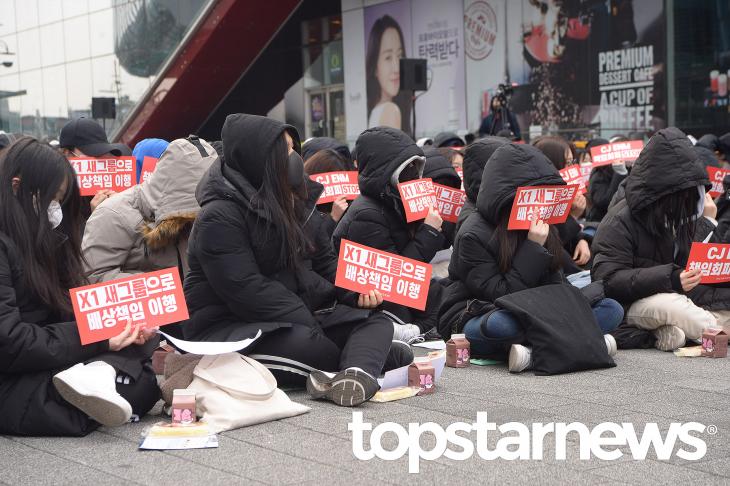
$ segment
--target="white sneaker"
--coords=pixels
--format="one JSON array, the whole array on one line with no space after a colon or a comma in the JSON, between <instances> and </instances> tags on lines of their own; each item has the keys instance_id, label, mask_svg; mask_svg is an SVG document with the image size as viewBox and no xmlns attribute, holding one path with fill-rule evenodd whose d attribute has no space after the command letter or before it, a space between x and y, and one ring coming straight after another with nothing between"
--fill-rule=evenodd
<instances>
[{"instance_id":1,"label":"white sneaker","mask_svg":"<svg viewBox=\"0 0 730 486\"><path fill-rule=\"evenodd\" d=\"M655 330L654 333L656 340L655 347L662 351L672 351L685 345L686 339L684 331L679 327L671 325L665 325Z\"/></svg>"},{"instance_id":2,"label":"white sneaker","mask_svg":"<svg viewBox=\"0 0 730 486\"><path fill-rule=\"evenodd\" d=\"M609 356L615 356L617 353L617 344L614 337L610 334L606 334L605 333L604 338Z\"/></svg>"},{"instance_id":3,"label":"white sneaker","mask_svg":"<svg viewBox=\"0 0 730 486\"><path fill-rule=\"evenodd\" d=\"M392 339L395 341L401 341L407 343L411 339L423 333L417 325L411 324L400 324L393 322L394 330L394 334Z\"/></svg>"},{"instance_id":4,"label":"white sneaker","mask_svg":"<svg viewBox=\"0 0 730 486\"><path fill-rule=\"evenodd\" d=\"M531 359L531 349L525 346L517 344L513 344L509 353L508 366L508 370L513 373L518 373L530 368L532 364Z\"/></svg>"},{"instance_id":5,"label":"white sneaker","mask_svg":"<svg viewBox=\"0 0 730 486\"><path fill-rule=\"evenodd\" d=\"M132 414L132 408L129 402L117 393L115 384L117 371L107 363L97 361L87 365L78 364L53 376L53 384L64 399L72 405L85 413L94 420L105 426L119 426L128 422Z\"/></svg>"}]
</instances>

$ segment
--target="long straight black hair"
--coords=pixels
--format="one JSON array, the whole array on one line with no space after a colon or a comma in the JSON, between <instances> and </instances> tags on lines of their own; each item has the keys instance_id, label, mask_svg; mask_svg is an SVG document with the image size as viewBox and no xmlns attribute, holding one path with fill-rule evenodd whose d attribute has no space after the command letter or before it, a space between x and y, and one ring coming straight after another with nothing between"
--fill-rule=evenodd
<instances>
[{"instance_id":1,"label":"long straight black hair","mask_svg":"<svg viewBox=\"0 0 730 486\"><path fill-rule=\"evenodd\" d=\"M507 230L512 203L510 204L500 214L499 222L496 226L494 236L499 246L498 261L499 268L501 273L506 273L512 268L515 255L520 246L527 240L528 231L524 230ZM545 246L546 250L552 255L550 270L554 272L559 270L562 266L560 256L561 258L563 247L557 230L554 225L550 225L549 231Z\"/></svg>"},{"instance_id":2,"label":"long straight black hair","mask_svg":"<svg viewBox=\"0 0 730 486\"><path fill-rule=\"evenodd\" d=\"M0 228L16 245L21 255L24 268L23 276L26 287L52 310L70 315L72 308L68 290L86 283L81 252L81 236L80 195L73 168L61 153L28 136L19 140L7 149L0 160ZM47 209L65 180L69 186L61 202L63 217L61 225L54 230L48 218ZM21 182L13 190L13 180L16 176Z\"/></svg>"},{"instance_id":3,"label":"long straight black hair","mask_svg":"<svg viewBox=\"0 0 730 486\"><path fill-rule=\"evenodd\" d=\"M308 241L303 230L303 202L306 198L306 187L303 180L298 189L293 189L289 182L288 175L288 145L283 135L275 140L271 151L267 156L262 184L254 202L259 210L265 214L267 219L273 223L269 227L269 231L273 232L274 241L280 242L279 249L278 262L280 266L292 269L298 268L304 253L309 250ZM269 233L267 240L272 241Z\"/></svg>"},{"instance_id":4,"label":"long straight black hair","mask_svg":"<svg viewBox=\"0 0 730 486\"><path fill-rule=\"evenodd\" d=\"M657 239L669 238L677 242L682 249L688 249L694 238L696 227L697 212L699 200L699 192L697 187L692 187L664 196L638 212L638 218L644 222L649 233Z\"/></svg>"}]
</instances>

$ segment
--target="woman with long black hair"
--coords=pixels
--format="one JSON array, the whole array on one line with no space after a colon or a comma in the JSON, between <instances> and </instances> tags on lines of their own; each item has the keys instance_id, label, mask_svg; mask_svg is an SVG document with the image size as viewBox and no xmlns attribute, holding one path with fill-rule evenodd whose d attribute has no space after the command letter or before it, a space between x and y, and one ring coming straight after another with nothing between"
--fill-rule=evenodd
<instances>
[{"instance_id":1,"label":"woman with long black hair","mask_svg":"<svg viewBox=\"0 0 730 486\"><path fill-rule=\"evenodd\" d=\"M9 147L0 161L0 433L23 435L86 435L101 424L109 426L121 425L129 420L133 412L143 416L160 398L154 374L145 364L155 344L151 334L129 326L117 337L99 343L81 345L68 289L85 284L80 246L81 235L80 194L73 169L60 153L30 138L23 138Z\"/></svg>"},{"instance_id":2,"label":"woman with long black hair","mask_svg":"<svg viewBox=\"0 0 730 486\"><path fill-rule=\"evenodd\" d=\"M321 221L327 217L316 210L316 202L323 189L320 184L305 178L303 162L299 154L299 136L293 127L260 116L235 114L227 117L222 130L224 156L212 165L198 187L197 197L202 209L196 221L189 242L190 271L185 281L185 293L191 317L183 326L185 338L207 341L235 341L253 337L259 330L264 334L245 352L268 367L281 385L306 385L314 398L327 398L340 405L355 406L371 398L378 389L377 379L385 365L392 344L393 326L384 314L372 311L382 303L382 296L375 292L359 295L333 286L338 261ZM403 364L399 361L393 365L408 364L413 357L406 345Z\"/></svg>"},{"instance_id":3,"label":"woman with long black hair","mask_svg":"<svg viewBox=\"0 0 730 486\"><path fill-rule=\"evenodd\" d=\"M518 187L565 184L554 166L538 149L527 145L506 144L496 150L484 168L475 211L464 221L457 235L449 269L450 278L464 286L469 300L492 302L505 295L545 285L566 283L561 263L562 244L556 228L539 221L533 222L529 230L508 230L509 216ZM475 317L465 323L463 330L471 344L472 353L503 361L509 355L509 369L515 373L530 367L530 349L524 346L524 334L518 320L507 310L499 310ZM623 311L618 303L609 299L602 299L593 306L593 312L602 331L606 333L618 326L623 317ZM610 351L615 351L615 343L609 335L606 341Z\"/></svg>"},{"instance_id":4,"label":"woman with long black hair","mask_svg":"<svg viewBox=\"0 0 730 486\"><path fill-rule=\"evenodd\" d=\"M686 340L699 340L705 328L721 326L727 330L730 325L730 289L720 286L700 285L701 274L698 269L685 270L692 241L715 241L716 236L706 229L715 210L705 211L706 189L711 186L705 169L685 134L673 127L658 131L643 149L626 181L625 198L612 207L596 233L593 244L595 254L592 277L604 281L606 294L625 306L627 324L654 332L656 339L655 345L659 350L670 351L684 345Z\"/></svg>"}]
</instances>

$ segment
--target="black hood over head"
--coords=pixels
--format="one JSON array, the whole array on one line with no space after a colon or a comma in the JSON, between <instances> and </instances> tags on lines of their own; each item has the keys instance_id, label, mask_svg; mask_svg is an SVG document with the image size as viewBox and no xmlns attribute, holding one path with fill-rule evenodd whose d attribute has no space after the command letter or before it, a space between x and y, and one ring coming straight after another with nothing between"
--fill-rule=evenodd
<instances>
[{"instance_id":1,"label":"black hood over head","mask_svg":"<svg viewBox=\"0 0 730 486\"><path fill-rule=\"evenodd\" d=\"M363 131L356 141L356 149L359 174L358 181L361 194L371 197L381 199L385 197L393 174L404 162L415 156L424 157L423 152L407 134L400 130L388 127L376 127Z\"/></svg>"},{"instance_id":2,"label":"black hood over head","mask_svg":"<svg viewBox=\"0 0 730 486\"><path fill-rule=\"evenodd\" d=\"M718 142L718 150L722 152L724 154L730 154L730 132L719 137Z\"/></svg>"},{"instance_id":3,"label":"black hood over head","mask_svg":"<svg viewBox=\"0 0 730 486\"><path fill-rule=\"evenodd\" d=\"M456 171L453 167L449 159L438 150L434 148L426 148L424 151L426 161L423 172L423 178L431 178L435 182L459 189L461 186L461 180Z\"/></svg>"},{"instance_id":4,"label":"black hood over head","mask_svg":"<svg viewBox=\"0 0 730 486\"><path fill-rule=\"evenodd\" d=\"M692 147L694 151L698 156L700 161L705 168L710 167L720 167L720 164L715 153L711 150L702 146L696 145Z\"/></svg>"},{"instance_id":5,"label":"black hood over head","mask_svg":"<svg viewBox=\"0 0 730 486\"><path fill-rule=\"evenodd\" d=\"M302 149L302 157L305 162L316 153L322 150L332 149L346 159L347 170L355 170L352 161L353 157L347 145L331 137L314 137L304 142Z\"/></svg>"},{"instance_id":6,"label":"black hood over head","mask_svg":"<svg viewBox=\"0 0 730 486\"><path fill-rule=\"evenodd\" d=\"M698 139L695 146L703 147L710 150L714 152L715 151L719 150L719 141L717 136L713 134L705 134Z\"/></svg>"},{"instance_id":7,"label":"black hood over head","mask_svg":"<svg viewBox=\"0 0 730 486\"><path fill-rule=\"evenodd\" d=\"M509 140L502 137L491 136L487 136L476 141L467 147L464 151L463 170L465 190L468 200L475 204L482 179L482 173L487 162L492 155L496 150L504 145L509 144Z\"/></svg>"},{"instance_id":8,"label":"black hood over head","mask_svg":"<svg viewBox=\"0 0 730 486\"><path fill-rule=\"evenodd\" d=\"M632 212L637 212L652 204L664 196L701 185L711 188L706 170L688 138L682 131L674 127L670 127L658 131L648 142L637 159L630 174L626 180L626 201Z\"/></svg>"},{"instance_id":9,"label":"black hood over head","mask_svg":"<svg viewBox=\"0 0 730 486\"><path fill-rule=\"evenodd\" d=\"M489 223L496 226L499 222L500 215L505 208L511 207L518 188L526 186L555 185L567 185L553 164L539 149L529 145L507 143L493 153L483 170L481 186L478 195L476 205L479 212Z\"/></svg>"},{"instance_id":10,"label":"black hood over head","mask_svg":"<svg viewBox=\"0 0 730 486\"><path fill-rule=\"evenodd\" d=\"M221 140L223 144L224 158L224 164L242 174L256 189L260 188L263 181L265 166L275 142L286 130L294 140L295 150L300 151L298 133L294 127L266 117L246 114L232 114L227 116L222 129Z\"/></svg>"},{"instance_id":11,"label":"black hood over head","mask_svg":"<svg viewBox=\"0 0 730 486\"><path fill-rule=\"evenodd\" d=\"M433 142L433 146L437 148L446 147L462 147L466 145L464 139L453 132L441 132L434 137Z\"/></svg>"}]
</instances>

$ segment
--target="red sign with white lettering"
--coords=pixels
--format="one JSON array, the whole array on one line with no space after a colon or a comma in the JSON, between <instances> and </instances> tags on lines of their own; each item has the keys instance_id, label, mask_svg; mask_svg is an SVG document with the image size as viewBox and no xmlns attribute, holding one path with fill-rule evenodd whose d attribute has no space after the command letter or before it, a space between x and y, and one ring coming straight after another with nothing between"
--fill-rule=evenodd
<instances>
[{"instance_id":1,"label":"red sign with white lettering","mask_svg":"<svg viewBox=\"0 0 730 486\"><path fill-rule=\"evenodd\" d=\"M593 168L611 164L617 162L630 162L637 159L644 146L644 142L640 140L635 141L617 142L610 144L606 144L590 148L592 163Z\"/></svg>"},{"instance_id":2,"label":"red sign with white lettering","mask_svg":"<svg viewBox=\"0 0 730 486\"><path fill-rule=\"evenodd\" d=\"M343 196L348 200L353 200L360 194L358 183L358 171L340 171L310 175L311 179L323 185L324 189L316 204L323 204L332 202Z\"/></svg>"},{"instance_id":3,"label":"red sign with white lettering","mask_svg":"<svg viewBox=\"0 0 730 486\"><path fill-rule=\"evenodd\" d=\"M159 159L149 156L145 156L143 160L142 170L141 171L139 183L146 182L154 171L159 160Z\"/></svg>"},{"instance_id":4,"label":"red sign with white lettering","mask_svg":"<svg viewBox=\"0 0 730 486\"><path fill-rule=\"evenodd\" d=\"M559 171L560 174L563 179L569 185L575 184L579 186L578 190L579 194L584 194L588 191L584 182L583 177L580 166L576 165L571 165L567 166Z\"/></svg>"},{"instance_id":5,"label":"red sign with white lettering","mask_svg":"<svg viewBox=\"0 0 730 486\"><path fill-rule=\"evenodd\" d=\"M420 310L425 310L432 271L432 265L386 252L342 239L341 243L335 285L339 287L360 293L366 293L372 290L378 290L383 296L384 300Z\"/></svg>"},{"instance_id":6,"label":"red sign with white lettering","mask_svg":"<svg viewBox=\"0 0 730 486\"><path fill-rule=\"evenodd\" d=\"M578 185L561 186L549 186L519 187L512 208L508 225L508 230L526 230L530 228L532 221L542 221L548 224L557 224L564 223L569 215L572 204L578 189Z\"/></svg>"},{"instance_id":7,"label":"red sign with white lettering","mask_svg":"<svg viewBox=\"0 0 730 486\"><path fill-rule=\"evenodd\" d=\"M700 284L710 284L730 282L730 244L700 243L693 243L689 255L686 270L700 270L701 274Z\"/></svg>"},{"instance_id":8,"label":"red sign with white lettering","mask_svg":"<svg viewBox=\"0 0 730 486\"><path fill-rule=\"evenodd\" d=\"M443 220L449 222L456 223L463 207L466 201L466 195L464 191L447 186L435 183L433 183L434 190L436 196L437 208Z\"/></svg>"},{"instance_id":9,"label":"red sign with white lettering","mask_svg":"<svg viewBox=\"0 0 730 486\"><path fill-rule=\"evenodd\" d=\"M424 219L432 208L437 208L436 198L432 181L430 178L424 178L397 184L405 211L407 222L411 222Z\"/></svg>"},{"instance_id":10,"label":"red sign with white lettering","mask_svg":"<svg viewBox=\"0 0 730 486\"><path fill-rule=\"evenodd\" d=\"M106 189L116 192L121 192L136 185L135 157L130 156L104 159L86 158L70 158L69 161L76 172L81 196L94 196L100 191Z\"/></svg>"},{"instance_id":11,"label":"red sign with white lettering","mask_svg":"<svg viewBox=\"0 0 730 486\"><path fill-rule=\"evenodd\" d=\"M590 176L593 169L593 166L590 164L582 164L578 167L580 167L581 177L582 175L582 181L586 188L587 189L588 189Z\"/></svg>"},{"instance_id":12,"label":"red sign with white lettering","mask_svg":"<svg viewBox=\"0 0 730 486\"><path fill-rule=\"evenodd\" d=\"M730 170L707 166L707 170L709 178L712 184L712 188L709 192L711 197L715 198L724 193L723 180L729 173L730 175Z\"/></svg>"},{"instance_id":13,"label":"red sign with white lettering","mask_svg":"<svg viewBox=\"0 0 730 486\"><path fill-rule=\"evenodd\" d=\"M180 277L176 267L132 276L112 281L71 289L70 294L82 344L87 344L105 340L119 335L129 323L145 328L152 328L185 320L189 317Z\"/></svg>"}]
</instances>

